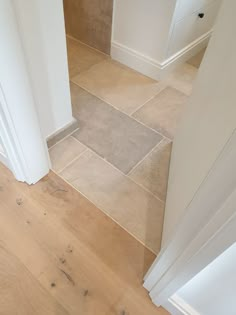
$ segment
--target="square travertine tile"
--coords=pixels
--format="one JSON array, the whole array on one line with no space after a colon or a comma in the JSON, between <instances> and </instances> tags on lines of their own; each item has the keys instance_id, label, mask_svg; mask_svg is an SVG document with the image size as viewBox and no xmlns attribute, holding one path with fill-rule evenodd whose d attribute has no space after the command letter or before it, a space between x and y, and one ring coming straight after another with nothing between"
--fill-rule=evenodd
<instances>
[{"instance_id":1,"label":"square travertine tile","mask_svg":"<svg viewBox=\"0 0 236 315\"><path fill-rule=\"evenodd\" d=\"M162 134L172 139L173 139L176 129L181 118L185 108L185 104L187 100L187 96L181 92L171 87L167 87L151 100L143 106L136 112L133 115L136 119L142 122L146 125L156 130Z\"/></svg>"},{"instance_id":2,"label":"square travertine tile","mask_svg":"<svg viewBox=\"0 0 236 315\"><path fill-rule=\"evenodd\" d=\"M171 152L172 142L165 139L159 145L139 164L129 173L129 177L131 177L136 183L140 184L150 191L160 199L165 202L166 196L167 185L168 179L169 167Z\"/></svg>"},{"instance_id":3,"label":"square travertine tile","mask_svg":"<svg viewBox=\"0 0 236 315\"><path fill-rule=\"evenodd\" d=\"M157 253L160 248L164 209L164 204L152 195L143 189L128 178L97 155L89 150L79 157L76 161L71 164L59 174L82 193L91 201L123 227L148 247Z\"/></svg>"},{"instance_id":4,"label":"square travertine tile","mask_svg":"<svg viewBox=\"0 0 236 315\"><path fill-rule=\"evenodd\" d=\"M51 160L52 165L52 169L57 172L61 170L71 162L83 152L87 149L86 148L85 146L75 139L73 137L69 136L49 149L49 153Z\"/></svg>"},{"instance_id":5,"label":"square travertine tile","mask_svg":"<svg viewBox=\"0 0 236 315\"><path fill-rule=\"evenodd\" d=\"M197 68L187 63L184 63L169 73L167 74L165 78L163 78L162 82L177 89L177 90L181 91L187 95L190 95L192 91L193 86L198 70Z\"/></svg>"},{"instance_id":6,"label":"square travertine tile","mask_svg":"<svg viewBox=\"0 0 236 315\"><path fill-rule=\"evenodd\" d=\"M106 55L97 51L82 43L71 38L67 37L67 50L68 58L69 70L70 78L74 77L75 76L82 72L87 70L92 66L109 58L110 57Z\"/></svg>"},{"instance_id":7,"label":"square travertine tile","mask_svg":"<svg viewBox=\"0 0 236 315\"><path fill-rule=\"evenodd\" d=\"M147 101L159 92L160 86L157 81L140 74L121 64L112 60L106 60L92 67L87 71L73 78L73 82L122 111L128 114L130 114Z\"/></svg>"},{"instance_id":8,"label":"square travertine tile","mask_svg":"<svg viewBox=\"0 0 236 315\"><path fill-rule=\"evenodd\" d=\"M199 68L201 64L203 58L206 50L206 48L203 49L198 53L196 55L189 59L187 63L197 68Z\"/></svg>"},{"instance_id":9,"label":"square travertine tile","mask_svg":"<svg viewBox=\"0 0 236 315\"><path fill-rule=\"evenodd\" d=\"M71 86L71 92L73 108L73 114L79 120L80 129L73 134L78 140L90 148L115 166L124 173L129 172L155 145L161 141L162 136L139 123L125 114L119 111L72 83Z\"/></svg>"}]
</instances>

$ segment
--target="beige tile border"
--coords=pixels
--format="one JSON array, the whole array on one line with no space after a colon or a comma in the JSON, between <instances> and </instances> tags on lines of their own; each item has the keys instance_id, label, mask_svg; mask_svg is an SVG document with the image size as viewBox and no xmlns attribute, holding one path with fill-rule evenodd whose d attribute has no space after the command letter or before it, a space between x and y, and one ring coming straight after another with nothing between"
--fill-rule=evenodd
<instances>
[{"instance_id":1,"label":"beige tile border","mask_svg":"<svg viewBox=\"0 0 236 315\"><path fill-rule=\"evenodd\" d=\"M63 170L69 166L74 162L82 156L80 155L82 155L89 150L87 147L88 146L83 145L87 148L86 149L73 159L68 163L61 169L58 171L58 173L52 168L53 171L58 174L62 172L63 172ZM74 138L73 138L73 139L77 140Z\"/></svg>"},{"instance_id":2,"label":"beige tile border","mask_svg":"<svg viewBox=\"0 0 236 315\"><path fill-rule=\"evenodd\" d=\"M135 119L133 116L133 115L145 105L150 101L156 97L161 92L167 87L169 87L161 82L159 82L160 86L160 88L158 92L145 102L134 110L134 111L129 114L129 116ZM151 129L150 126L149 128Z\"/></svg>"},{"instance_id":3,"label":"beige tile border","mask_svg":"<svg viewBox=\"0 0 236 315\"><path fill-rule=\"evenodd\" d=\"M152 148L141 160L137 163L133 167L127 174L128 177L142 162L150 155L148 154L150 154L161 145L161 144L165 139L165 137L163 137L163 139Z\"/></svg>"}]
</instances>

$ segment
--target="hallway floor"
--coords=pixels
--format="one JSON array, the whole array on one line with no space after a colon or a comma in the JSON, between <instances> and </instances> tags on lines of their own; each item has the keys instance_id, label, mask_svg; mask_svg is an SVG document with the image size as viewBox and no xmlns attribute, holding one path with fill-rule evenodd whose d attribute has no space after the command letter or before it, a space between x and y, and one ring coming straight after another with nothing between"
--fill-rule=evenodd
<instances>
[{"instance_id":1,"label":"hallway floor","mask_svg":"<svg viewBox=\"0 0 236 315\"><path fill-rule=\"evenodd\" d=\"M148 248L155 253L159 252L161 239L168 173L171 150L171 144L179 122L183 113L188 96L191 92L193 82L197 72L197 65L202 56L197 57L191 61L192 64L185 64L176 70L163 81L158 82L140 74L112 60L107 56L75 40L68 38L68 53L72 103L74 117L79 121L79 129L49 149L53 170L85 196L94 204Z\"/></svg>"},{"instance_id":2,"label":"hallway floor","mask_svg":"<svg viewBox=\"0 0 236 315\"><path fill-rule=\"evenodd\" d=\"M165 315L169 314L162 308L156 308L152 303L147 292L142 286L143 277L156 256L152 253L67 183L52 172L36 184L31 186L16 181L11 172L0 163L0 212L1 216L0 225L1 236L0 247L0 315L132 315Z\"/></svg>"}]
</instances>

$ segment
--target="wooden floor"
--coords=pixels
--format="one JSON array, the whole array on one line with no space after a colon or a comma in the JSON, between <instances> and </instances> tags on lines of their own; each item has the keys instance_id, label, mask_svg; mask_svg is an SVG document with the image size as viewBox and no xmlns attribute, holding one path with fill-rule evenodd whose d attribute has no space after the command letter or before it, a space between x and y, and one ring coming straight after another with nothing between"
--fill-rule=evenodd
<instances>
[{"instance_id":1,"label":"wooden floor","mask_svg":"<svg viewBox=\"0 0 236 315\"><path fill-rule=\"evenodd\" d=\"M149 315L156 314L163 315L168 314L164 309L155 307L150 301L147 293L142 287L143 276L154 259L154 255L75 190L52 172L37 184L32 186L16 182L11 174L4 166L0 164L0 315L46 315L50 314L103 315Z\"/></svg>"}]
</instances>

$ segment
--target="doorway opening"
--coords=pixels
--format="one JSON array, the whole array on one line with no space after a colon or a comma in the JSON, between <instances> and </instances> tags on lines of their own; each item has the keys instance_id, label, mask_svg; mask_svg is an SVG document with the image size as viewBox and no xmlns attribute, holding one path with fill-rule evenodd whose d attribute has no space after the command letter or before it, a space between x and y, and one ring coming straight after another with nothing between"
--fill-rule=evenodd
<instances>
[{"instance_id":1,"label":"doorway opening","mask_svg":"<svg viewBox=\"0 0 236 315\"><path fill-rule=\"evenodd\" d=\"M138 72L111 58L110 53L112 26L112 1L95 1L96 5L89 3L85 4L81 1L64 0L64 9L67 38L68 58L73 115L78 121L80 128L52 146L49 151L54 171L73 186L93 203L154 253L156 254L160 251L168 175L172 143L180 120L182 116L203 56L205 47L188 61L183 63L160 80L156 80Z\"/></svg>"}]
</instances>

